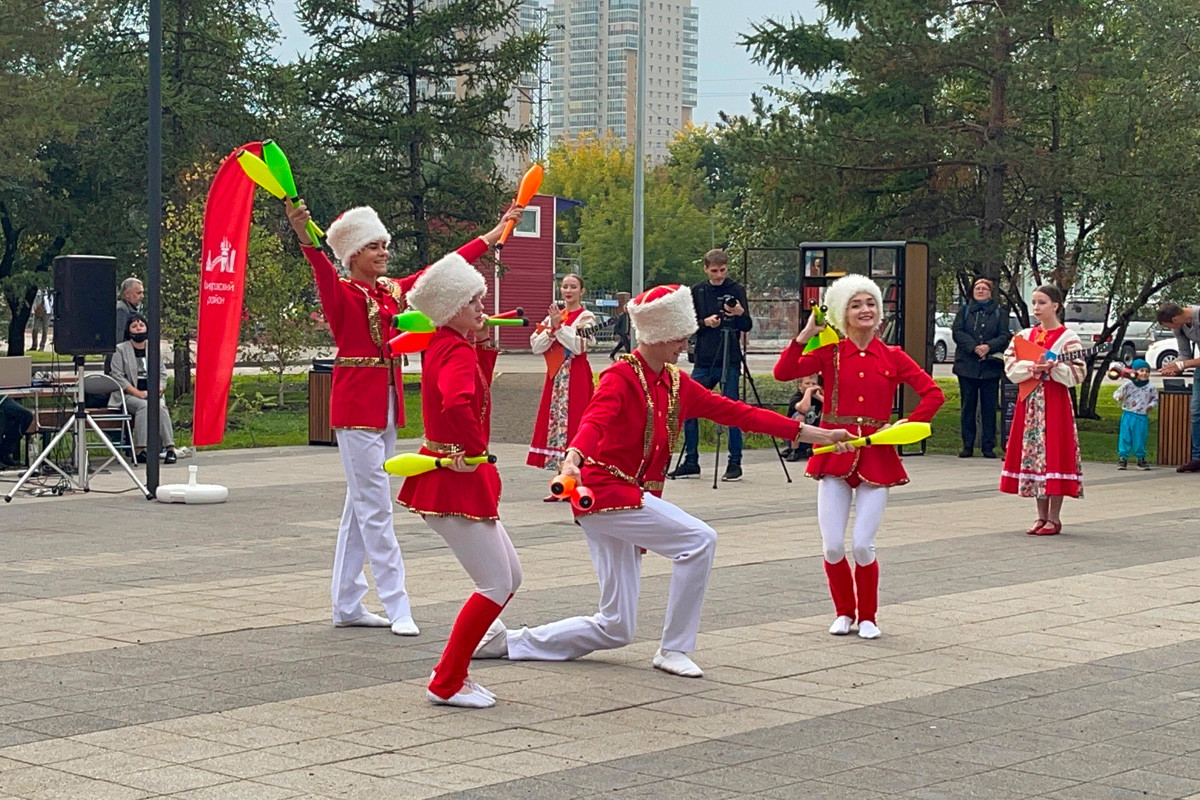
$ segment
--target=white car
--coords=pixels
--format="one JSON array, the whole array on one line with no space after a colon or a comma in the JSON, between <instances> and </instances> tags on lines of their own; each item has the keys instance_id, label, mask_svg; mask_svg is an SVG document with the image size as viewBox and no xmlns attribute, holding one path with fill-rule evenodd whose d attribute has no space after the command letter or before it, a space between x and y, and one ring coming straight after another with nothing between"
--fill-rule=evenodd
<instances>
[{"instance_id":1,"label":"white car","mask_svg":"<svg viewBox=\"0 0 1200 800\"><path fill-rule=\"evenodd\" d=\"M939 324L935 325L934 352L934 359L935 363L942 363L953 361L956 351L956 345L953 339L951 328Z\"/></svg>"},{"instance_id":2,"label":"white car","mask_svg":"<svg viewBox=\"0 0 1200 800\"><path fill-rule=\"evenodd\" d=\"M1153 370L1161 370L1163 366L1174 361L1178 358L1178 350L1174 335L1155 342L1149 346L1144 357ZM1195 347L1193 347L1193 357L1195 357Z\"/></svg>"}]
</instances>

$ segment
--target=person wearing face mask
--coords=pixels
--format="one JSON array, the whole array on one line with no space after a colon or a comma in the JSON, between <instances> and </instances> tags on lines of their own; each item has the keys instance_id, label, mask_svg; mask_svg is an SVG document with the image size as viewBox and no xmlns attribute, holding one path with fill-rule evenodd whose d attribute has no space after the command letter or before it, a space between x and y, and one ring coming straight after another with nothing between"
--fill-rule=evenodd
<instances>
[{"instance_id":1,"label":"person wearing face mask","mask_svg":"<svg viewBox=\"0 0 1200 800\"><path fill-rule=\"evenodd\" d=\"M490 436L491 388L498 351L488 340L483 304L487 283L481 274L458 254L450 254L420 273L407 294L408 303L427 316L436 328L423 356L421 401L425 440L419 453L452 460L451 466L405 478L397 499L399 504L421 515L427 526L440 535L474 583L475 590L461 608L427 688L427 698L434 704L483 709L495 705L496 695L469 679L468 669L473 650L521 584L521 564L497 511L502 482L494 463L466 464L465 457L487 456ZM520 219L522 208L516 205L501 220Z\"/></svg>"},{"instance_id":2,"label":"person wearing face mask","mask_svg":"<svg viewBox=\"0 0 1200 800\"><path fill-rule=\"evenodd\" d=\"M855 437L867 436L889 425L897 387L907 383L921 398L908 420L930 422L945 398L933 379L900 347L886 345L877 335L882 303L880 287L864 275L846 275L829 286L824 297L829 320L846 338L804 354L805 344L823 328L811 314L804 329L782 353L774 369L775 380L787 381L811 374L822 374L825 397L821 419L822 427L850 431ZM848 635L857 619L859 637L873 640L881 635L877 620L879 569L874 540L887 503L889 488L909 482L895 447L869 446L849 452L815 455L807 462L806 475L818 480L818 520L824 551L824 565L836 615L830 634ZM852 537L853 573L846 556L845 535L852 504L856 512Z\"/></svg>"},{"instance_id":3,"label":"person wearing face mask","mask_svg":"<svg viewBox=\"0 0 1200 800\"><path fill-rule=\"evenodd\" d=\"M687 655L695 649L704 598L715 551L717 533L707 524L661 498L666 470L685 418L702 418L785 439L832 445L849 437L844 431L825 431L769 410L755 408L713 392L675 366L698 324L690 291L685 286L669 285L652 288L631 300L627 308L638 339L637 349L605 370L562 463L562 473L595 492L595 503L585 510L572 506L577 521L584 531L600 585L601 604L597 613L510 632L498 619L476 650L475 657L562 661L579 658L597 650L620 648L633 640L637 614L643 548L673 561L661 647L652 662L653 667L678 676L701 678L704 672Z\"/></svg>"},{"instance_id":4,"label":"person wearing face mask","mask_svg":"<svg viewBox=\"0 0 1200 800\"><path fill-rule=\"evenodd\" d=\"M121 393L125 395L125 406L133 418L135 458L137 463L147 463L148 457L145 451L147 440L148 395L147 386L147 349L148 327L146 318L139 313L133 313L127 320L122 340L113 354L108 373L122 388L112 393L107 404L111 408L121 408ZM160 351L159 385L160 421L161 441L166 450L164 462L172 465L177 461L172 424L163 393L166 387L167 375L165 364Z\"/></svg>"},{"instance_id":5,"label":"person wearing face mask","mask_svg":"<svg viewBox=\"0 0 1200 800\"><path fill-rule=\"evenodd\" d=\"M393 318L404 306L404 296L418 276L414 275L397 281L387 277L390 235L374 209L366 206L353 208L340 215L327 229L327 243L347 273L341 276L326 254L311 241L305 227L311 217L304 203L285 202L289 221L312 268L321 306L337 346L329 412L347 482L346 496L335 549L331 586L332 620L335 627L385 627L401 637L419 635L405 586L405 567L395 535L391 489L383 463L394 454L397 428L405 424L400 358L390 358L386 344L400 332L393 325ZM500 236L498 228L461 246L456 253L468 262L480 258ZM376 590L388 616L371 613L362 602L369 588L363 570L369 560Z\"/></svg>"}]
</instances>

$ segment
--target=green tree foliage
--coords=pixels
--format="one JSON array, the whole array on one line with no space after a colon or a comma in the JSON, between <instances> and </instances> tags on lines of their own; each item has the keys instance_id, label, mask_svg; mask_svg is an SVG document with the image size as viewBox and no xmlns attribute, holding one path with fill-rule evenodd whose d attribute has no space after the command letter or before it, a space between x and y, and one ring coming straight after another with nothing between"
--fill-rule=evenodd
<instances>
[{"instance_id":1,"label":"green tree foliage","mask_svg":"<svg viewBox=\"0 0 1200 800\"><path fill-rule=\"evenodd\" d=\"M1053 283L1070 292L1084 279L1115 297L1113 335L1153 296L1189 274L1198 215L1185 188L1200 162L1196 60L1188 57L1192 24L1200 10L1196 0L1149 0L1129 4L1083 3L1060 0L854 0L826 0L824 21L813 24L767 20L744 39L756 59L779 72L797 75L823 88L778 90L771 106L760 100L753 118L731 120L727 140L749 177L758 218L737 233L751 243L782 230L839 239L926 239L937 265L954 272L960 291L975 273L1001 279L1011 304L1023 315L1022 286ZM1093 414L1098 375L1081 395L1080 414Z\"/></svg>"},{"instance_id":2,"label":"green tree foliage","mask_svg":"<svg viewBox=\"0 0 1200 800\"><path fill-rule=\"evenodd\" d=\"M8 0L0 3L0 92L3 110L0 114L0 289L11 316L7 334L9 356L24 354L24 330L38 286L50 284L48 271L54 257L61 253L76 220L61 185L65 154L79 141L81 126L90 119L98 104L98 94L80 80L75 68L80 54L77 31L89 24L88 8L81 2L44 3L39 0Z\"/></svg>"},{"instance_id":3,"label":"green tree foliage","mask_svg":"<svg viewBox=\"0 0 1200 800\"><path fill-rule=\"evenodd\" d=\"M591 290L627 291L631 288L633 149L612 138L586 135L558 143L548 154L544 192L581 201L584 206L560 218L562 240L580 242L583 273ZM698 127L685 132L671 144L669 161L647 170L645 188L645 285L665 283L694 283L702 277L699 265L705 251L725 243L730 217L729 204L718 200L709 169L715 150L715 133Z\"/></svg>"},{"instance_id":4,"label":"green tree foliage","mask_svg":"<svg viewBox=\"0 0 1200 800\"><path fill-rule=\"evenodd\" d=\"M502 114L521 75L534 70L542 43L541 34L511 35L518 0L380 0L368 4L350 0L298 0L299 19L314 41L312 55L301 59L295 70L322 135L321 145L329 155L324 167L333 185L333 197L338 209L366 203L376 208L389 227L402 272L417 269L460 243L463 228L471 230L497 214L508 191L496 172L491 154L496 142L519 148L532 143L532 131L507 128Z\"/></svg>"}]
</instances>

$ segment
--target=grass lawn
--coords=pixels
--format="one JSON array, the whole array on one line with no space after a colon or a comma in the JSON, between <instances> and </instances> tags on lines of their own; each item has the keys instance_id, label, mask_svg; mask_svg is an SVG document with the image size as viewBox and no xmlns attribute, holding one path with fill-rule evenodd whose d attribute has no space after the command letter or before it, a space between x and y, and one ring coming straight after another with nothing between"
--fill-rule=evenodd
<instances>
[{"instance_id":1,"label":"grass lawn","mask_svg":"<svg viewBox=\"0 0 1200 800\"><path fill-rule=\"evenodd\" d=\"M308 444L308 408L307 375L287 375L283 407L275 407L275 378L270 376L234 376L226 435L223 442L206 450ZM1079 420L1082 457L1092 461L1114 461L1120 410L1108 391L1102 391L1098 409L1102 420ZM933 434L928 443L928 452L956 454L961 447L959 435L960 400L957 381L951 377L937 380L946 396L946 402L933 421ZM190 445L193 398L189 395L171 405L177 440L182 444ZM405 391L407 425L397 433L402 439L422 436L419 393ZM765 402L783 404L792 391L791 384L782 384L767 376L756 376L755 382ZM715 445L715 433L712 423L701 421L701 449L711 451ZM770 438L755 434L747 434L744 445L747 449L770 448ZM1149 439L1149 459L1153 462L1156 455L1157 415L1152 415Z\"/></svg>"}]
</instances>

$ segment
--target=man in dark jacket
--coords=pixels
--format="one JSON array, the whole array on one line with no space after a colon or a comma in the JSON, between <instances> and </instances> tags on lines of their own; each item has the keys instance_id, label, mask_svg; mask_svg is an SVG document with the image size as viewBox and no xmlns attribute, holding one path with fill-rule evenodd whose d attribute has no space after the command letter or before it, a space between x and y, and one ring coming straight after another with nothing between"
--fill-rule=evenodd
<instances>
[{"instance_id":1,"label":"man in dark jacket","mask_svg":"<svg viewBox=\"0 0 1200 800\"><path fill-rule=\"evenodd\" d=\"M972 301L959 310L954 321L952 331L956 349L953 371L958 378L961 396L961 430L963 445L959 458L972 457L976 436L976 408L980 413L982 424L980 447L984 458L995 458L997 408L1000 380L1003 375L1002 356L1011 338L1007 310L995 301L994 284L988 278L976 278L972 288Z\"/></svg>"},{"instance_id":2,"label":"man in dark jacket","mask_svg":"<svg viewBox=\"0 0 1200 800\"><path fill-rule=\"evenodd\" d=\"M691 292L699 328L695 336L692 378L708 389L721 385L721 393L728 398L738 401L742 359L740 340L742 334L751 330L752 324L745 289L728 277L728 257L724 250L714 249L705 254L703 262L707 279L693 286ZM684 459L670 477L683 477L701 474L698 459L699 421L691 418L684 423ZM742 434L740 428L732 427L728 429L728 462L722 481L736 481L742 478Z\"/></svg>"}]
</instances>

